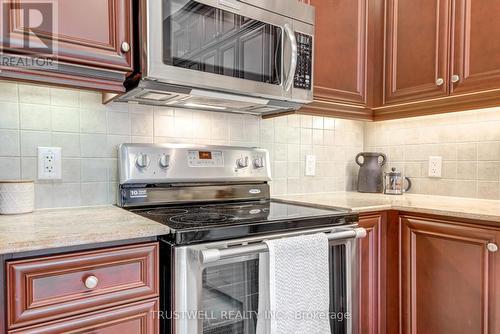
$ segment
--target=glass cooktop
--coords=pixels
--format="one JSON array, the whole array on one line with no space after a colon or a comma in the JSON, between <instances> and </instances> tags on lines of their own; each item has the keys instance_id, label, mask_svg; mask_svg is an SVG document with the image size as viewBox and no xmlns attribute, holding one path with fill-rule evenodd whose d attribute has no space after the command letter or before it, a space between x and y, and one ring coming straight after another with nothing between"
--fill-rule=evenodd
<instances>
[{"instance_id":1,"label":"glass cooktop","mask_svg":"<svg viewBox=\"0 0 500 334\"><path fill-rule=\"evenodd\" d=\"M326 209L273 200L264 200L262 201L228 202L209 204L205 203L199 204L152 207L131 209L130 211L163 224L169 226L176 243L184 244L188 243L229 239L262 233L269 233L292 229L318 228L328 226L342 225L357 222L357 216L346 209L336 208L330 208Z\"/></svg>"}]
</instances>

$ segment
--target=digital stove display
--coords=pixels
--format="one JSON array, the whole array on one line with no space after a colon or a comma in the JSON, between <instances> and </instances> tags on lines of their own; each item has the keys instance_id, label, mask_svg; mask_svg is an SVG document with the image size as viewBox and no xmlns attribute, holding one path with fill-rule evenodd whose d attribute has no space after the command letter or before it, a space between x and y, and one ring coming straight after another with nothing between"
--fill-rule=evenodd
<instances>
[{"instance_id":1,"label":"digital stove display","mask_svg":"<svg viewBox=\"0 0 500 334\"><path fill-rule=\"evenodd\" d=\"M188 151L188 167L224 167L223 152L219 151Z\"/></svg>"}]
</instances>

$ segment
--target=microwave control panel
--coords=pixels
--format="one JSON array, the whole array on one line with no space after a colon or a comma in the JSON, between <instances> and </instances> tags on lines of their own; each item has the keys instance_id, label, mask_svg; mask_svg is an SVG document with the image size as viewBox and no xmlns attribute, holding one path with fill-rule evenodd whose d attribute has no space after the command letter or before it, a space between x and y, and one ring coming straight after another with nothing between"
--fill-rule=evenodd
<instances>
[{"instance_id":1,"label":"microwave control panel","mask_svg":"<svg viewBox=\"0 0 500 334\"><path fill-rule=\"evenodd\" d=\"M312 56L313 52L313 40L312 36L297 32L295 33L296 37L298 50L297 63L297 67L294 80L294 87L302 89L311 90L312 82L312 64L313 60Z\"/></svg>"}]
</instances>

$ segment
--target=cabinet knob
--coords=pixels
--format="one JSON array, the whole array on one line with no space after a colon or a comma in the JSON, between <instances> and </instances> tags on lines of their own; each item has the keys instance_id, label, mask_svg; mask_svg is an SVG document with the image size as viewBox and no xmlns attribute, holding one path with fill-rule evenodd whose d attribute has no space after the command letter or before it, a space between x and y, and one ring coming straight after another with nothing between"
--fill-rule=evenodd
<instances>
[{"instance_id":1,"label":"cabinet knob","mask_svg":"<svg viewBox=\"0 0 500 334\"><path fill-rule=\"evenodd\" d=\"M122 42L121 47L122 52L127 53L130 51L130 44L127 42Z\"/></svg>"},{"instance_id":2,"label":"cabinet knob","mask_svg":"<svg viewBox=\"0 0 500 334\"><path fill-rule=\"evenodd\" d=\"M498 251L498 246L494 243L488 243L487 246L488 251L494 253Z\"/></svg>"},{"instance_id":3,"label":"cabinet knob","mask_svg":"<svg viewBox=\"0 0 500 334\"><path fill-rule=\"evenodd\" d=\"M460 80L460 76L458 75L452 75L451 79L452 83L455 83L459 81Z\"/></svg>"},{"instance_id":4,"label":"cabinet knob","mask_svg":"<svg viewBox=\"0 0 500 334\"><path fill-rule=\"evenodd\" d=\"M89 276L85 279L84 283L87 289L93 289L97 287L98 283L99 282L97 277L92 275L90 276Z\"/></svg>"},{"instance_id":5,"label":"cabinet knob","mask_svg":"<svg viewBox=\"0 0 500 334\"><path fill-rule=\"evenodd\" d=\"M443 85L444 83L444 79L442 78L438 78L436 81L436 85L439 86Z\"/></svg>"}]
</instances>

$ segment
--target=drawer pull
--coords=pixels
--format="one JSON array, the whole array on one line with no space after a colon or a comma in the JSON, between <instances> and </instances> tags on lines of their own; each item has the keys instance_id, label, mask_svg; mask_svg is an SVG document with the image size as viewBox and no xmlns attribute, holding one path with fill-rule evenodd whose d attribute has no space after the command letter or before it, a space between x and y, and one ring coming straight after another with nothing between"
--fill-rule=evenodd
<instances>
[{"instance_id":1,"label":"drawer pull","mask_svg":"<svg viewBox=\"0 0 500 334\"><path fill-rule=\"evenodd\" d=\"M93 289L97 287L98 283L99 282L97 277L92 275L86 278L84 282L85 286L89 289Z\"/></svg>"},{"instance_id":2,"label":"drawer pull","mask_svg":"<svg viewBox=\"0 0 500 334\"><path fill-rule=\"evenodd\" d=\"M487 246L488 251L493 253L498 251L498 246L494 243L488 243Z\"/></svg>"}]
</instances>

